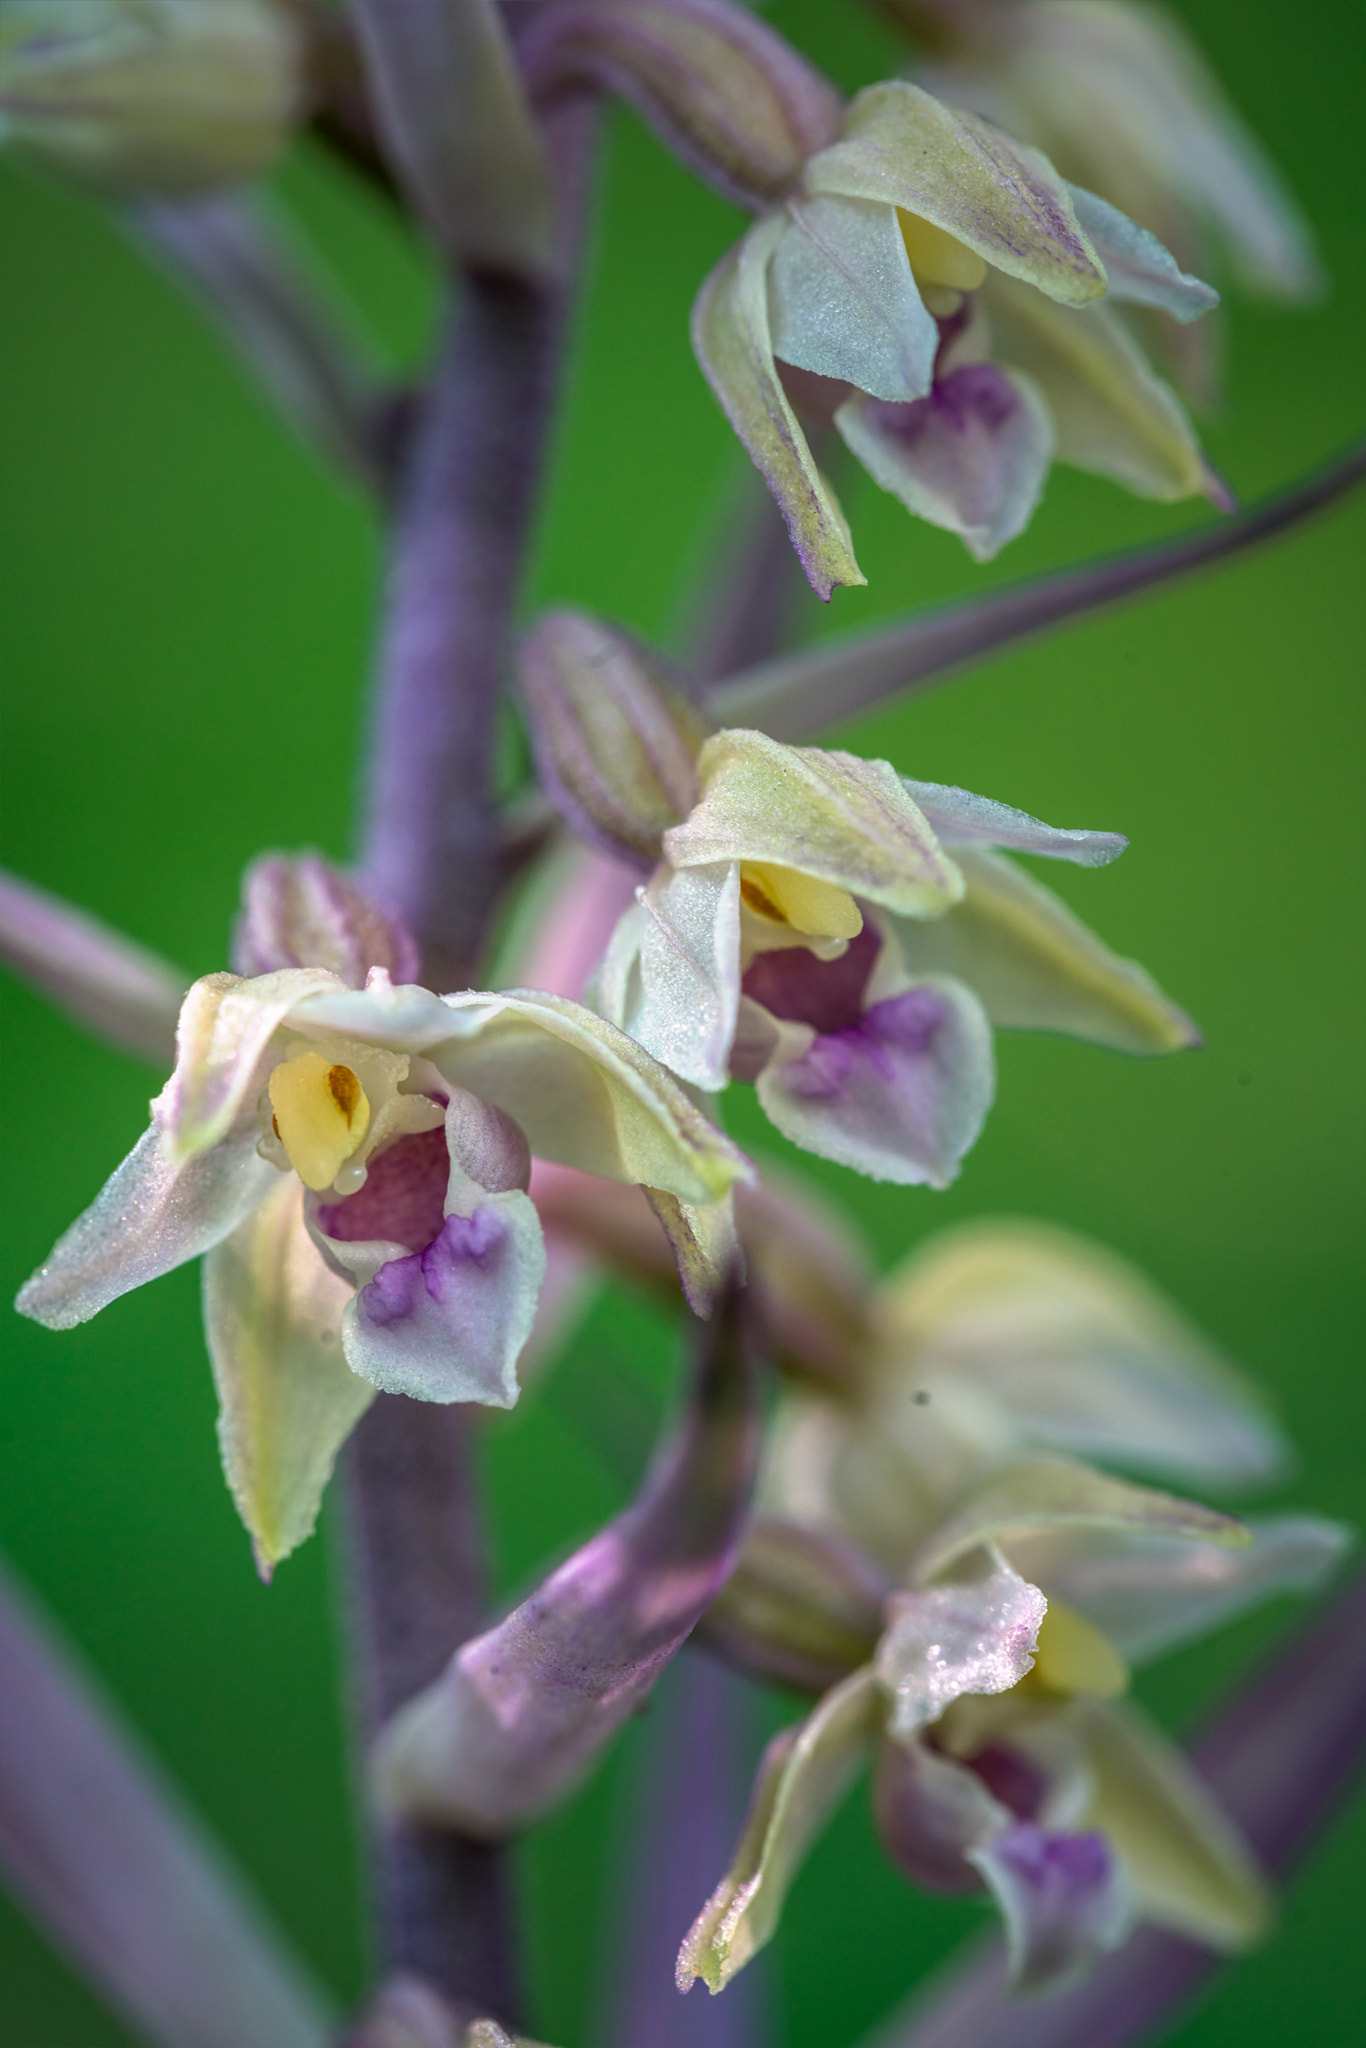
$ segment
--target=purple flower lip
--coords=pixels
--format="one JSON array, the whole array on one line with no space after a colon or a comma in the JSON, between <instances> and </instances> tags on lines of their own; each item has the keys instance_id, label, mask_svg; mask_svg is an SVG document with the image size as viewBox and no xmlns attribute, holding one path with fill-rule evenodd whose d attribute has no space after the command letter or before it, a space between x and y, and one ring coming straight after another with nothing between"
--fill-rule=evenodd
<instances>
[{"instance_id":1,"label":"purple flower lip","mask_svg":"<svg viewBox=\"0 0 1366 2048\"><path fill-rule=\"evenodd\" d=\"M867 922L841 957L824 963L801 945L757 955L744 975L742 992L781 1020L807 1024L822 1036L857 1026L863 1011L863 997L881 945L880 936Z\"/></svg>"},{"instance_id":2,"label":"purple flower lip","mask_svg":"<svg viewBox=\"0 0 1366 2048\"><path fill-rule=\"evenodd\" d=\"M805 1055L785 1069L786 1084L794 1094L819 1101L837 1097L859 1067L893 1087L899 1078L895 1054L925 1057L945 1019L944 1000L932 989L913 989L874 1005L850 1026L820 1035Z\"/></svg>"},{"instance_id":3,"label":"purple flower lip","mask_svg":"<svg viewBox=\"0 0 1366 2048\"><path fill-rule=\"evenodd\" d=\"M412 1315L424 1293L440 1306L468 1266L485 1271L506 1239L508 1228L493 1205L484 1205L467 1218L454 1215L446 1219L436 1237L420 1252L386 1263L361 1292L362 1308L370 1323L382 1328Z\"/></svg>"},{"instance_id":4,"label":"purple flower lip","mask_svg":"<svg viewBox=\"0 0 1366 2048\"><path fill-rule=\"evenodd\" d=\"M409 1246L414 1253L424 1252L442 1232L450 1166L445 1130L441 1128L401 1137L369 1161L366 1182L358 1192L341 1201L318 1206L317 1223L325 1235L342 1242L386 1240Z\"/></svg>"}]
</instances>

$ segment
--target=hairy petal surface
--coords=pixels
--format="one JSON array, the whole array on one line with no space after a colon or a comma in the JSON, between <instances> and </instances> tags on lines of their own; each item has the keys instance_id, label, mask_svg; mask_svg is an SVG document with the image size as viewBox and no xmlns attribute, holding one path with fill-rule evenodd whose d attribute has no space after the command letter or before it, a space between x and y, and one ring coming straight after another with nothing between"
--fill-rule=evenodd
<instances>
[{"instance_id":1,"label":"hairy petal surface","mask_svg":"<svg viewBox=\"0 0 1366 2048\"><path fill-rule=\"evenodd\" d=\"M948 1186L979 1133L994 1095L995 1080L990 1027L974 994L960 982L936 978L920 980L865 1010L855 1026L817 1036L794 1056L787 1046L798 1027L784 1027L779 1051L757 1078L757 1094L769 1118L794 1144L870 1177L906 1185Z\"/></svg>"},{"instance_id":2,"label":"hairy petal surface","mask_svg":"<svg viewBox=\"0 0 1366 2048\"><path fill-rule=\"evenodd\" d=\"M1266 1931L1272 1908L1252 1853L1187 1759L1127 1701L1089 1705L1083 1727L1094 1784L1085 1819L1108 1837L1123 1858L1139 1914L1223 1951L1245 1948Z\"/></svg>"},{"instance_id":3,"label":"hairy petal surface","mask_svg":"<svg viewBox=\"0 0 1366 2048\"><path fill-rule=\"evenodd\" d=\"M1153 1489L1140 1487L1061 1458L1036 1457L1017 1460L985 1480L920 1548L913 1563L913 1579L923 1586L984 1545L1009 1544L1014 1555L1013 1539L1037 1530L1074 1533L1082 1545L1089 1544L1095 1531L1124 1531L1137 1535L1162 1534L1191 1542L1233 1548L1251 1543L1246 1526L1231 1516Z\"/></svg>"},{"instance_id":4,"label":"hairy petal surface","mask_svg":"<svg viewBox=\"0 0 1366 2048\"><path fill-rule=\"evenodd\" d=\"M374 1764L380 1796L391 1811L494 1838L516 1831L566 1793L628 1714L639 1705L727 1576L738 1545L756 1448L755 1369L737 1290L705 1334L688 1412L647 1476L636 1502L563 1565L504 1621L457 1652L443 1676L396 1715L380 1738Z\"/></svg>"},{"instance_id":5,"label":"hairy petal surface","mask_svg":"<svg viewBox=\"0 0 1366 2048\"><path fill-rule=\"evenodd\" d=\"M836 751L786 746L760 732L737 729L716 733L705 743L698 761L703 795L687 819L665 835L666 854L674 868L690 868L725 861L756 861L790 868L910 917L937 917L961 895L960 877L889 764Z\"/></svg>"},{"instance_id":6,"label":"hairy petal surface","mask_svg":"<svg viewBox=\"0 0 1366 2048\"><path fill-rule=\"evenodd\" d=\"M866 582L854 557L847 527L817 468L775 367L768 312L768 269L773 250L786 228L784 214L764 216L705 280L692 311L692 340L697 359L722 409L776 499L812 587L825 600L836 584L855 585Z\"/></svg>"},{"instance_id":7,"label":"hairy petal surface","mask_svg":"<svg viewBox=\"0 0 1366 2048\"><path fill-rule=\"evenodd\" d=\"M939 339L938 325L919 297L894 207L881 203L827 195L789 202L787 225L775 245L769 270L769 313L773 353L785 362L891 401L912 401L930 391Z\"/></svg>"},{"instance_id":8,"label":"hairy petal surface","mask_svg":"<svg viewBox=\"0 0 1366 2048\"><path fill-rule=\"evenodd\" d=\"M179 1165L171 1164L155 1124L116 1170L92 1205L67 1231L15 1299L18 1310L52 1329L68 1329L86 1321L120 1296L202 1254L233 1232L278 1182L278 1171L256 1155L254 1129L229 1139Z\"/></svg>"},{"instance_id":9,"label":"hairy petal surface","mask_svg":"<svg viewBox=\"0 0 1366 2048\"><path fill-rule=\"evenodd\" d=\"M1016 144L984 120L949 107L909 82L891 80L858 93L847 113L843 139L809 160L802 178L806 191L888 202L946 231L993 266L1065 304L1082 306L1106 292L1106 273L1076 218L1066 186L1041 154Z\"/></svg>"},{"instance_id":10,"label":"hairy petal surface","mask_svg":"<svg viewBox=\"0 0 1366 2048\"><path fill-rule=\"evenodd\" d=\"M835 424L845 442L873 479L917 516L960 536L975 561L988 561L1025 528L1039 500L1055 450L1051 415L1030 378L984 361L964 366L936 380L929 394L910 405L891 405L856 393L836 411Z\"/></svg>"},{"instance_id":11,"label":"hairy petal surface","mask_svg":"<svg viewBox=\"0 0 1366 2048\"><path fill-rule=\"evenodd\" d=\"M218 1144L265 1085L267 1052L274 1034L292 1010L306 998L345 987L339 976L322 969L288 969L248 979L225 973L209 975L196 982L185 996L177 1028L177 1061L174 1073L153 1105L154 1120L162 1133L168 1157L177 1164Z\"/></svg>"},{"instance_id":12,"label":"hairy petal surface","mask_svg":"<svg viewBox=\"0 0 1366 2048\"><path fill-rule=\"evenodd\" d=\"M1056 828L1012 807L962 789L903 777L902 783L932 827L943 847L996 847L1068 861L1086 867L1107 865L1121 854L1130 842L1121 834L1085 829Z\"/></svg>"},{"instance_id":13,"label":"hairy petal surface","mask_svg":"<svg viewBox=\"0 0 1366 2048\"><path fill-rule=\"evenodd\" d=\"M1071 1534L1026 1536L1011 1541L1011 1552L1025 1570L1038 1573L1058 1598L1100 1630L1129 1662L1142 1662L1222 1625L1241 1612L1279 1594L1312 1592L1321 1587L1350 1546L1353 1537L1347 1527L1316 1516L1289 1514L1248 1520L1249 1543L1237 1549L1215 1548L1169 1535L1097 1532L1080 1545Z\"/></svg>"},{"instance_id":14,"label":"hairy petal surface","mask_svg":"<svg viewBox=\"0 0 1366 2048\"><path fill-rule=\"evenodd\" d=\"M1201 280L1182 271L1172 255L1156 237L1099 196L1074 185L1067 186L1078 221L1103 262L1107 274L1110 299L1160 308L1183 323L1199 318L1219 303L1219 294Z\"/></svg>"},{"instance_id":15,"label":"hairy petal surface","mask_svg":"<svg viewBox=\"0 0 1366 2048\"><path fill-rule=\"evenodd\" d=\"M1108 1250L1060 1228L1027 1221L986 1221L936 1235L879 1289L878 1317L887 1354L917 1376L941 1372L983 1387L1038 1444L1077 1455L1103 1458L1195 1482L1242 1483L1274 1477L1286 1461L1286 1443L1253 1388L1137 1269Z\"/></svg>"},{"instance_id":16,"label":"hairy petal surface","mask_svg":"<svg viewBox=\"0 0 1366 2048\"><path fill-rule=\"evenodd\" d=\"M229 1237L209 1252L204 1264L204 1310L206 1334L220 1403L219 1442L228 1482L264 1576L311 1534L337 1452L371 1400L375 1389L350 1371L342 1352L341 1324L352 1290L323 1260L303 1225L303 1186L289 1174Z\"/></svg>"},{"instance_id":17,"label":"hairy petal surface","mask_svg":"<svg viewBox=\"0 0 1366 2048\"><path fill-rule=\"evenodd\" d=\"M608 1016L657 1059L684 1080L711 1092L725 1087L740 998L740 872L738 862L719 862L681 871L662 865L617 930L598 982L599 1001Z\"/></svg>"},{"instance_id":18,"label":"hairy petal surface","mask_svg":"<svg viewBox=\"0 0 1366 2048\"><path fill-rule=\"evenodd\" d=\"M1224 490L1213 479L1189 420L1172 389L1154 374L1119 316L1105 307L1060 307L1010 279L995 277L984 288L996 357L1032 378L1049 409L1055 429L1057 459L1111 478L1140 495L1167 502L1204 494L1224 504Z\"/></svg>"},{"instance_id":19,"label":"hairy petal surface","mask_svg":"<svg viewBox=\"0 0 1366 2048\"><path fill-rule=\"evenodd\" d=\"M811 1843L843 1795L875 1733L882 1708L873 1669L866 1665L828 1693L805 1722L776 1736L765 1751L733 1862L691 1929L679 1953L676 1976L682 1992L700 1976L712 1992L719 1991L773 1937L789 1887Z\"/></svg>"},{"instance_id":20,"label":"hairy petal surface","mask_svg":"<svg viewBox=\"0 0 1366 2048\"><path fill-rule=\"evenodd\" d=\"M1168 1053L1200 1043L1197 1029L1138 964L1115 955L1058 897L1004 855L963 845L953 855L967 885L962 902L936 923L900 923L898 930L912 972L932 971L960 978L977 992L992 1022L999 1027L1057 1031L1134 1054Z\"/></svg>"},{"instance_id":21,"label":"hairy petal surface","mask_svg":"<svg viewBox=\"0 0 1366 2048\"><path fill-rule=\"evenodd\" d=\"M975 1579L892 1595L888 1605L888 1626L877 1651L876 1667L879 1681L891 1700L890 1733L897 1739L911 1738L938 1718L952 1701L966 1694L991 1695L1007 1692L1033 1668L1039 1628L1049 1605L1043 1593L996 1554L989 1553L992 1568Z\"/></svg>"}]
</instances>

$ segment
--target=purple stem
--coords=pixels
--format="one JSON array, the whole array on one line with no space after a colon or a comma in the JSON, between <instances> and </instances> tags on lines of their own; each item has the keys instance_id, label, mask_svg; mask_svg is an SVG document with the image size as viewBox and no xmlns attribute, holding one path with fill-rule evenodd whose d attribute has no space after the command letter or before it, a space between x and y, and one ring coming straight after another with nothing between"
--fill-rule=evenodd
<instances>
[{"instance_id":1,"label":"purple stem","mask_svg":"<svg viewBox=\"0 0 1366 2048\"><path fill-rule=\"evenodd\" d=\"M1196 1766L1275 1878L1286 1879L1339 1809L1366 1757L1366 1571L1361 1571L1208 1722L1190 1747ZM1221 1958L1188 1940L1145 1926L1121 1950L1103 1960L1080 1985L1054 1999L1019 2003L1004 1995L1005 1965L999 1943L979 1944L967 1961L952 1967L939 1986L864 2048L1127 2048L1172 2023L1180 2009L1224 1966Z\"/></svg>"},{"instance_id":2,"label":"purple stem","mask_svg":"<svg viewBox=\"0 0 1366 2048\"><path fill-rule=\"evenodd\" d=\"M493 777L498 701L510 625L541 467L563 327L564 290L485 275L468 277L455 305L450 333L414 431L399 491L371 745L365 865L382 892L403 912L423 948L428 984L444 990L470 985L500 878Z\"/></svg>"},{"instance_id":3,"label":"purple stem","mask_svg":"<svg viewBox=\"0 0 1366 2048\"><path fill-rule=\"evenodd\" d=\"M752 1689L745 1680L708 1656L685 1650L655 1696L643 1783L632 1783L630 1859L618 1874L617 1918L609 1948L616 1960L606 2048L747 2048L764 2034L765 1958L761 1957L720 1997L710 1996L699 1982L681 1999L674 1985L675 1958L701 1900L708 1896L731 1850L757 1758Z\"/></svg>"},{"instance_id":4,"label":"purple stem","mask_svg":"<svg viewBox=\"0 0 1366 2048\"><path fill-rule=\"evenodd\" d=\"M938 608L876 632L827 642L735 674L707 695L707 709L721 725L757 726L780 740L801 740L899 696L936 684L964 665L1036 635L1045 628L1081 616L1239 554L1295 526L1347 494L1366 477L1366 442L1362 442L1309 478L1249 510L1192 535L1039 578L983 597Z\"/></svg>"},{"instance_id":5,"label":"purple stem","mask_svg":"<svg viewBox=\"0 0 1366 2048\"><path fill-rule=\"evenodd\" d=\"M747 477L744 503L724 528L723 543L708 566L715 593L706 611L688 669L697 697L703 697L709 688L764 661L790 641L792 624L802 595L810 590L779 511L767 490L752 488Z\"/></svg>"},{"instance_id":6,"label":"purple stem","mask_svg":"<svg viewBox=\"0 0 1366 2048\"><path fill-rule=\"evenodd\" d=\"M347 1448L351 1613L364 1747L393 1712L437 1677L456 1646L476 1632L484 1616L484 1565L472 1472L475 1419L467 1405L435 1406L381 1393L356 1429ZM508 1871L502 1850L443 1830L375 1823L371 1872L385 1970L413 1974L465 2006L512 2024L519 2004Z\"/></svg>"}]
</instances>

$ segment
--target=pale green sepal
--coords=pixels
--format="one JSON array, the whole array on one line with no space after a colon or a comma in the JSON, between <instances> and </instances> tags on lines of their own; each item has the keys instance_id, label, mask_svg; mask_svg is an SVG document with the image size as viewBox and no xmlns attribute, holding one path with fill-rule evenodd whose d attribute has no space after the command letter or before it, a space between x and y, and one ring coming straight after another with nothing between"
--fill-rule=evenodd
<instances>
[{"instance_id":1,"label":"pale green sepal","mask_svg":"<svg viewBox=\"0 0 1366 2048\"><path fill-rule=\"evenodd\" d=\"M734 1861L685 1939L676 1967L677 1988L684 1993L699 1976L713 1993L720 1991L773 1936L789 1886L810 1844L842 1796L878 1726L882 1712L881 1692L872 1666L864 1666L826 1695L805 1722L776 1736L765 1752Z\"/></svg>"},{"instance_id":2,"label":"pale green sepal","mask_svg":"<svg viewBox=\"0 0 1366 2048\"><path fill-rule=\"evenodd\" d=\"M1138 494L1165 502L1204 494L1221 503L1221 489L1210 472L1193 429L1174 390L1154 373L1120 317L1107 307L1062 308L1006 277L991 277L982 289L989 314L994 357L1032 377L1049 407L1057 435L1056 459L1110 477Z\"/></svg>"},{"instance_id":3,"label":"pale green sepal","mask_svg":"<svg viewBox=\"0 0 1366 2048\"><path fill-rule=\"evenodd\" d=\"M1077 220L1066 186L1043 155L1015 143L979 117L950 108L910 82L897 80L876 84L857 95L848 111L842 140L808 160L803 176L804 190L888 202L948 232L993 266L1065 304L1080 306L1102 296L1107 288L1106 272Z\"/></svg>"},{"instance_id":4,"label":"pale green sepal","mask_svg":"<svg viewBox=\"0 0 1366 2048\"><path fill-rule=\"evenodd\" d=\"M781 360L890 402L911 403L930 393L939 341L938 325L920 298L894 208L887 205L827 195L788 203L789 222L771 257L769 303L772 347Z\"/></svg>"},{"instance_id":5,"label":"pale green sepal","mask_svg":"<svg viewBox=\"0 0 1366 2048\"><path fill-rule=\"evenodd\" d=\"M692 312L692 339L698 361L727 417L773 493L812 587L825 600L835 585L860 585L866 581L855 560L846 524L819 472L775 368L767 304L769 260L786 227L786 216L780 212L762 217L703 283Z\"/></svg>"},{"instance_id":6,"label":"pale green sepal","mask_svg":"<svg viewBox=\"0 0 1366 2048\"><path fill-rule=\"evenodd\" d=\"M225 1472L263 1577L310 1535L338 1451L374 1396L374 1388L351 1372L343 1359L340 1322L353 1291L322 1259L303 1226L303 1187L293 1174L284 1177L246 1221L205 1259L203 1296L206 1332L220 1404L218 1432Z\"/></svg>"},{"instance_id":7,"label":"pale green sepal","mask_svg":"<svg viewBox=\"0 0 1366 2048\"><path fill-rule=\"evenodd\" d=\"M797 870L908 917L938 917L962 895L960 874L890 764L833 751L789 747L756 731L728 730L711 736L698 757L703 796L687 820L664 836L671 865L684 869L724 861L765 861Z\"/></svg>"},{"instance_id":8,"label":"pale green sepal","mask_svg":"<svg viewBox=\"0 0 1366 2048\"><path fill-rule=\"evenodd\" d=\"M1246 1526L1236 1518L1155 1489L1137 1486L1060 1457L1020 1458L979 1485L919 1549L912 1564L911 1583L924 1586L975 1550L1039 1532L1128 1530L1136 1534L1157 1534L1224 1547L1247 1545L1252 1540Z\"/></svg>"},{"instance_id":9,"label":"pale green sepal","mask_svg":"<svg viewBox=\"0 0 1366 2048\"><path fill-rule=\"evenodd\" d=\"M997 1027L1062 1032L1133 1054L1168 1053L1200 1044L1199 1030L1138 964L1115 955L1059 898L1006 856L990 850L958 847L953 856L967 884L964 898L944 919L898 927L911 971L932 971L956 976L973 987Z\"/></svg>"},{"instance_id":10,"label":"pale green sepal","mask_svg":"<svg viewBox=\"0 0 1366 2048\"><path fill-rule=\"evenodd\" d=\"M1102 1830L1123 1858L1141 1916L1220 1950L1237 1952L1265 1934L1272 1918L1271 1901L1251 1851L1186 1759L1128 1702L1089 1704L1083 1729L1094 1782L1084 1824Z\"/></svg>"},{"instance_id":11,"label":"pale green sepal","mask_svg":"<svg viewBox=\"0 0 1366 2048\"><path fill-rule=\"evenodd\" d=\"M194 983L185 998L177 1026L177 1067L152 1109L169 1163L177 1165L217 1144L266 1083L263 1061L272 1037L293 1007L307 997L346 989L339 976L322 969L289 969L247 979L225 973L212 974Z\"/></svg>"},{"instance_id":12,"label":"pale green sepal","mask_svg":"<svg viewBox=\"0 0 1366 2048\"><path fill-rule=\"evenodd\" d=\"M676 1262L681 1287L688 1305L697 1316L709 1320L721 1289L732 1274L743 1269L743 1257L736 1227L733 1192L704 1207L686 1203L664 1191L646 1187L643 1191L668 1240Z\"/></svg>"}]
</instances>

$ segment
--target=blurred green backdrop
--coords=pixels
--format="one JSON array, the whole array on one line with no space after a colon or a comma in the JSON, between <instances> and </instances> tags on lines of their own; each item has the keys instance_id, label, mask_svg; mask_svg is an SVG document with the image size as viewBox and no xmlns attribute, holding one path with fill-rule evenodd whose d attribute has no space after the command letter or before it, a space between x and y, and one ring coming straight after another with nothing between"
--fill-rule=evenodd
<instances>
[{"instance_id":1,"label":"blurred green backdrop","mask_svg":"<svg viewBox=\"0 0 1366 2048\"><path fill-rule=\"evenodd\" d=\"M999 1106L956 1188L941 1197L825 1175L889 1261L928 1228L970 1214L1028 1210L1082 1228L1137 1258L1273 1390L1304 1458L1287 1500L1364 1521L1360 1241L1363 1044L1360 636L1366 520L1359 504L1239 567L1016 654L847 736L921 777L965 783L1059 821L1124 829L1134 844L1116 870L1056 879L1116 947L1141 957L1207 1029L1205 1052L1144 1065L1058 1040L1005 1041ZM262 847L313 844L345 857L377 583L376 525L366 504L284 436L199 318L88 200L0 168L0 645L8 711L4 861L202 973L221 965L241 866ZM6 1329L3 1434L5 1544L341 1997L361 1983L363 1950L325 1535L260 1588L218 1472L194 1272L182 1271L63 1337L11 1318ZM687 349L686 314L696 283L739 226L626 118L614 118L604 156L599 229L527 605L565 599L675 637L706 570L705 538L742 467ZM1231 403L1207 442L1240 493L1252 497L1325 457L1361 425L1366 293L1360 6L1185 0L1181 8L1312 213L1334 282L1330 300L1308 315L1234 307ZM778 1948L778 2022L785 2048L850 2043L979 1917L976 1907L918 1898L885 1867L854 1799L798 1883ZM85 1039L12 981L5 988L5 1286L11 1293L136 1137L159 1077ZM501 1589L592 1528L620 1498L590 1432L600 1389L617 1381L657 1407L670 1375L673 1335L656 1311L624 1298L601 1306L548 1390L489 1431L487 1481ZM829 631L1190 524L1203 513L1143 506L1097 480L1057 470L1034 528L988 572L862 482L847 498L870 588L803 611L806 631ZM1183 2047L1345 2039L1358 1988L1360 1809L1290 1894L1280 1930L1172 2035ZM536 2034L567 2048L591 2048L599 1994L588 1950L602 1931L620 1754L522 1856ZM376 201L304 149L278 181L395 362L414 360L431 328L431 277ZM3 1908L4 2048L100 2048L128 2039L10 1907ZM859 6L791 0L772 16L847 88L892 69L893 49ZM1290 1617L1264 1613L1145 1675L1143 1694L1179 1726ZM732 1122L742 1142L771 1141L740 1098Z\"/></svg>"}]
</instances>

